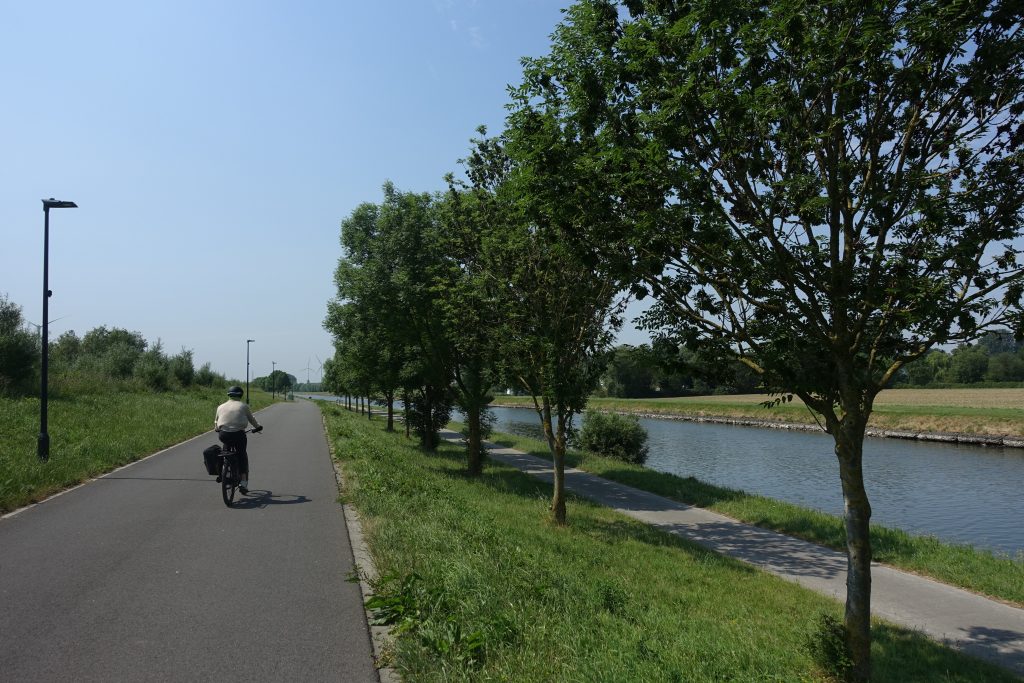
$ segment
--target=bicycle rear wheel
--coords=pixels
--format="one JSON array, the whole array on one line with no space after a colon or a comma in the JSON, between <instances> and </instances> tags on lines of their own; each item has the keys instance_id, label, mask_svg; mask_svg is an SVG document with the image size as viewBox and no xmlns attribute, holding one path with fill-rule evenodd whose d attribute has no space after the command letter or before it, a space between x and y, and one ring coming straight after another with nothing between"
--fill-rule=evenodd
<instances>
[{"instance_id":1,"label":"bicycle rear wheel","mask_svg":"<svg viewBox=\"0 0 1024 683\"><path fill-rule=\"evenodd\" d=\"M231 507L235 494L238 482L232 457L225 455L223 461L221 479L223 500L226 506Z\"/></svg>"}]
</instances>

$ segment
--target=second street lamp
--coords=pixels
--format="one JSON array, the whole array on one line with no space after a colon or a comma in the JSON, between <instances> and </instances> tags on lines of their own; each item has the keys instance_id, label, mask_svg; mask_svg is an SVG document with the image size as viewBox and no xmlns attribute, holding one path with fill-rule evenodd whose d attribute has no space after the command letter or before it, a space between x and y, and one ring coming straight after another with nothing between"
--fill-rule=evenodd
<instances>
[{"instance_id":1,"label":"second street lamp","mask_svg":"<svg viewBox=\"0 0 1024 683\"><path fill-rule=\"evenodd\" d=\"M57 200L50 198L42 200L44 211L44 248L43 271L43 299L41 339L41 380L40 403L40 431L37 442L37 456L42 461L47 461L49 457L50 443L47 424L48 382L48 300L51 295L48 284L49 212L51 208L78 208L74 202Z\"/></svg>"}]
</instances>

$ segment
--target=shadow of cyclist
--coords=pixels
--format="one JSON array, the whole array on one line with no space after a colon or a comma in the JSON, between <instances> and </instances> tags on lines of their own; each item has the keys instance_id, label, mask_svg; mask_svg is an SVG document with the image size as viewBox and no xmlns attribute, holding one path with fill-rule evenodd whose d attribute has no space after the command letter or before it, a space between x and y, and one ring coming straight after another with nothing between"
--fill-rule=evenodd
<instances>
[{"instance_id":1,"label":"shadow of cyclist","mask_svg":"<svg viewBox=\"0 0 1024 683\"><path fill-rule=\"evenodd\" d=\"M273 505L288 505L306 503L312 501L307 496L301 495L284 494L274 495L271 490L249 489L248 494L237 496L232 506L234 509L249 509L264 508Z\"/></svg>"}]
</instances>

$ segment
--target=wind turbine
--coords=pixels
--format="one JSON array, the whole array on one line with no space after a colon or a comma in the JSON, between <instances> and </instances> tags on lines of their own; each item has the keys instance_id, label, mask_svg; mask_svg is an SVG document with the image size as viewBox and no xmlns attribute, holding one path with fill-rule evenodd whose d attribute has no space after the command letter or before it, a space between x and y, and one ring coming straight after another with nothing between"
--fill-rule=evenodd
<instances>
[{"instance_id":1,"label":"wind turbine","mask_svg":"<svg viewBox=\"0 0 1024 683\"><path fill-rule=\"evenodd\" d=\"M307 371L307 383L305 384L309 385L310 384L309 371L311 370L310 363L310 359L311 358L307 357L307 365L305 368Z\"/></svg>"},{"instance_id":2,"label":"wind turbine","mask_svg":"<svg viewBox=\"0 0 1024 683\"><path fill-rule=\"evenodd\" d=\"M318 363L318 371L320 375L320 378L319 383L322 384L322 371L323 363L319 358L318 356L314 356L317 357Z\"/></svg>"}]
</instances>

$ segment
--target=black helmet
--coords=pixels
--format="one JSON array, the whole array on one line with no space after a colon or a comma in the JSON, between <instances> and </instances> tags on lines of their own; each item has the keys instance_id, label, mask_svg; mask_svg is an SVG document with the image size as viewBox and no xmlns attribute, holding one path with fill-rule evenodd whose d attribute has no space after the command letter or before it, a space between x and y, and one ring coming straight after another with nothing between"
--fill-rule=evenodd
<instances>
[{"instance_id":1,"label":"black helmet","mask_svg":"<svg viewBox=\"0 0 1024 683\"><path fill-rule=\"evenodd\" d=\"M228 389L227 394L229 397L238 398L243 395L243 390L238 386L233 386Z\"/></svg>"}]
</instances>

